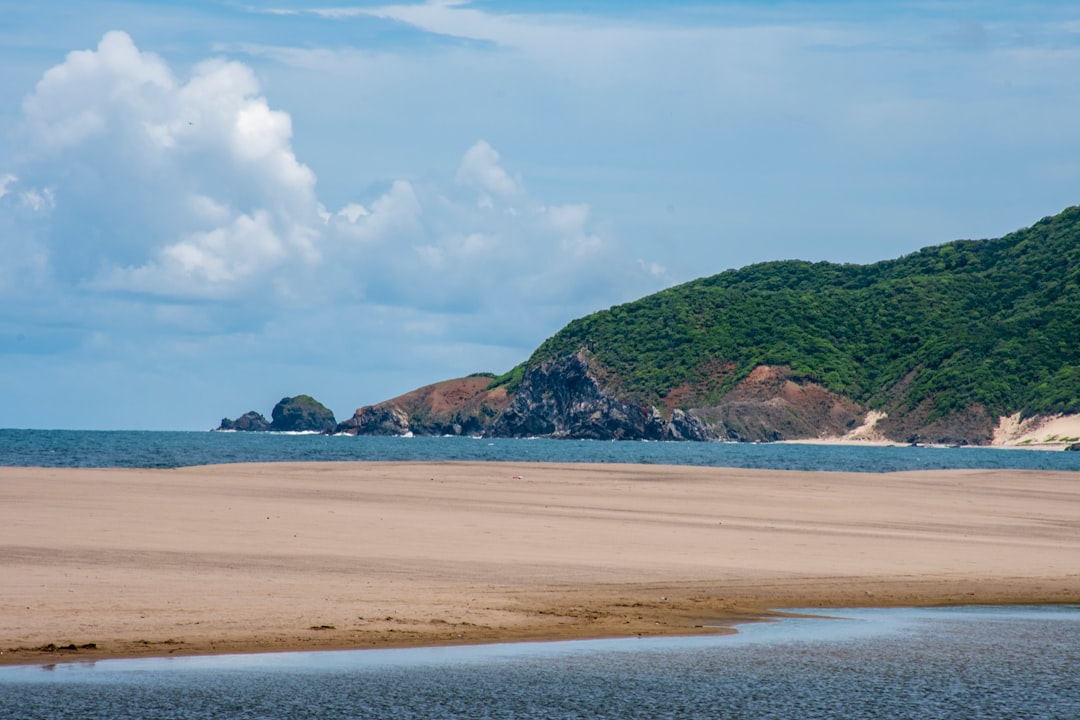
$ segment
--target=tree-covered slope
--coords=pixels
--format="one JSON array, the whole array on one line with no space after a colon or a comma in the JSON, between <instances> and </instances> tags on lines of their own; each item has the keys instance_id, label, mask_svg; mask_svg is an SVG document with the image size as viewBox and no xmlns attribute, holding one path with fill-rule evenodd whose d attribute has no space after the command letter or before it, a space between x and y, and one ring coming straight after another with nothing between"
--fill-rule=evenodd
<instances>
[{"instance_id":1,"label":"tree-covered slope","mask_svg":"<svg viewBox=\"0 0 1080 720\"><path fill-rule=\"evenodd\" d=\"M921 423L980 407L986 415L1080 413L1080 208L1075 207L999 239L955 242L867 266L789 261L763 263L701 279L576 320L544 343L525 364L501 379L512 387L530 368L583 350L606 383L625 397L665 409L707 407L718 402L759 365L788 367L798 381L815 382L864 406L900 413L919 411Z\"/></svg>"}]
</instances>

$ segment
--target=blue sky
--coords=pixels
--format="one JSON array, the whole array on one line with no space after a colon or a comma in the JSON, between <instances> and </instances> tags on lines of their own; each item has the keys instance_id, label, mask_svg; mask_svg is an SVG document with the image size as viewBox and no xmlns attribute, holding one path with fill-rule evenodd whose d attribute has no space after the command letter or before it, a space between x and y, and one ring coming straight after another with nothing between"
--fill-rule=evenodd
<instances>
[{"instance_id":1,"label":"blue sky","mask_svg":"<svg viewBox=\"0 0 1080 720\"><path fill-rule=\"evenodd\" d=\"M759 261L793 258L865 263L951 240L999 236L1080 202L1080 9L1057 3L953 2L475 2L379 3L109 2L0 3L0 427L204 430L253 408L266 414L283 395L313 394L344 420L357 408L432 382L477 371L504 372L573 318L686 281Z\"/></svg>"}]
</instances>

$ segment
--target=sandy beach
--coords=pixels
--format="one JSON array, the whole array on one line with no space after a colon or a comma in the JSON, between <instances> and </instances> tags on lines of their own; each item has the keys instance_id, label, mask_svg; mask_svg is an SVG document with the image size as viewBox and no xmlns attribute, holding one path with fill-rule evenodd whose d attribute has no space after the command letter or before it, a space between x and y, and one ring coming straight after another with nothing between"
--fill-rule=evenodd
<instances>
[{"instance_id":1,"label":"sandy beach","mask_svg":"<svg viewBox=\"0 0 1080 720\"><path fill-rule=\"evenodd\" d=\"M487 463L311 463L226 465L165 470L0 468L0 664L59 662L130 656L370 647L711 632L769 614L769 608L920 605L924 604L1080 602L1080 477L1075 473L967 470L876 474L765 471L693 467Z\"/></svg>"}]
</instances>

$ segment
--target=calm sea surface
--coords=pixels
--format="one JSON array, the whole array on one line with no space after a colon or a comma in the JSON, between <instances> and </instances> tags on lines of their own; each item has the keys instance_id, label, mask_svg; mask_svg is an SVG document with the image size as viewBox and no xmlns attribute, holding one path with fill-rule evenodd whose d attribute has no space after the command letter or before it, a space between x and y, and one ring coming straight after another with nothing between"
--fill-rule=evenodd
<instances>
[{"instance_id":1,"label":"calm sea surface","mask_svg":"<svg viewBox=\"0 0 1080 720\"><path fill-rule=\"evenodd\" d=\"M743 626L739 635L673 639L645 639L422 649L308 653L109 661L39 667L0 668L0 717L33 719L276 718L546 718L770 718L1075 720L1080 717L1080 606L1045 607L860 610L829 611L842 619L789 619L780 623Z\"/></svg>"},{"instance_id":2,"label":"calm sea surface","mask_svg":"<svg viewBox=\"0 0 1080 720\"><path fill-rule=\"evenodd\" d=\"M577 441L537 439L483 439L452 437L361 437L260 433L0 430L0 465L63 467L172 467L239 462L354 461L478 461L636 463L782 469L886 472L902 470L964 468L1038 469L1080 471L1080 452L1016 450L989 448L869 447L775 444Z\"/></svg>"}]
</instances>

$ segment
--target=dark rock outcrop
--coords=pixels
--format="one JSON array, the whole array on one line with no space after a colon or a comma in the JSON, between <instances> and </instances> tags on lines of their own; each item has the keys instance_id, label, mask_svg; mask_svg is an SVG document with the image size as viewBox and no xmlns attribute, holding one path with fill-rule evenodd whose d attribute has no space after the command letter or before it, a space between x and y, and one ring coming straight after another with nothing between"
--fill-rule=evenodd
<instances>
[{"instance_id":1,"label":"dark rock outcrop","mask_svg":"<svg viewBox=\"0 0 1080 720\"><path fill-rule=\"evenodd\" d=\"M710 430L706 423L699 417L681 409L674 409L671 418L667 423L663 439L675 441L705 441L718 439L714 431Z\"/></svg>"},{"instance_id":2,"label":"dark rock outcrop","mask_svg":"<svg viewBox=\"0 0 1080 720\"><path fill-rule=\"evenodd\" d=\"M703 440L716 438L705 424L691 413L680 410L673 412L668 419L655 407L622 398L593 374L586 356L580 352L543 363L527 371L513 394L513 399L487 430L487 435L498 437L537 437L630 440Z\"/></svg>"},{"instance_id":3,"label":"dark rock outcrop","mask_svg":"<svg viewBox=\"0 0 1080 720\"><path fill-rule=\"evenodd\" d=\"M1080 441L1067 446L1065 448L1066 451L1080 451Z\"/></svg>"},{"instance_id":4,"label":"dark rock outcrop","mask_svg":"<svg viewBox=\"0 0 1080 720\"><path fill-rule=\"evenodd\" d=\"M299 395L294 397L287 397L278 402L273 409L269 430L283 432L328 432L333 431L337 424L336 420L332 412L312 397L307 395Z\"/></svg>"},{"instance_id":5,"label":"dark rock outcrop","mask_svg":"<svg viewBox=\"0 0 1080 720\"><path fill-rule=\"evenodd\" d=\"M677 395L686 406L668 410L625 397L594 368L584 351L542 363L528 370L511 393L504 387L491 388L488 377L472 377L436 383L387 401L358 409L353 417L339 424L334 432L361 435L483 435L489 437L541 437L574 439L706 441L711 440L768 441L839 436L858 425L866 411L855 403L808 380L793 377L788 368L761 366L716 402L694 407L695 394L685 389Z\"/></svg>"},{"instance_id":6,"label":"dark rock outcrop","mask_svg":"<svg viewBox=\"0 0 1080 720\"><path fill-rule=\"evenodd\" d=\"M220 425L216 430L223 431L266 431L270 430L270 424L262 414L254 411L250 411L234 420L223 418Z\"/></svg>"},{"instance_id":7,"label":"dark rock outcrop","mask_svg":"<svg viewBox=\"0 0 1080 720\"><path fill-rule=\"evenodd\" d=\"M488 435L519 437L534 436L603 439L771 441L838 436L857 426L865 412L859 405L810 381L794 378L788 368L761 366L716 402L695 407L692 395L680 391L679 397L689 408L673 408L668 413L656 407L626 399L595 373L583 351L544 363L526 372L514 395L514 399L488 430Z\"/></svg>"},{"instance_id":8,"label":"dark rock outcrop","mask_svg":"<svg viewBox=\"0 0 1080 720\"><path fill-rule=\"evenodd\" d=\"M333 432L338 434L392 436L399 436L409 434L411 430L406 413L390 404L392 401L373 406L366 406L358 409L352 417L338 424Z\"/></svg>"}]
</instances>

